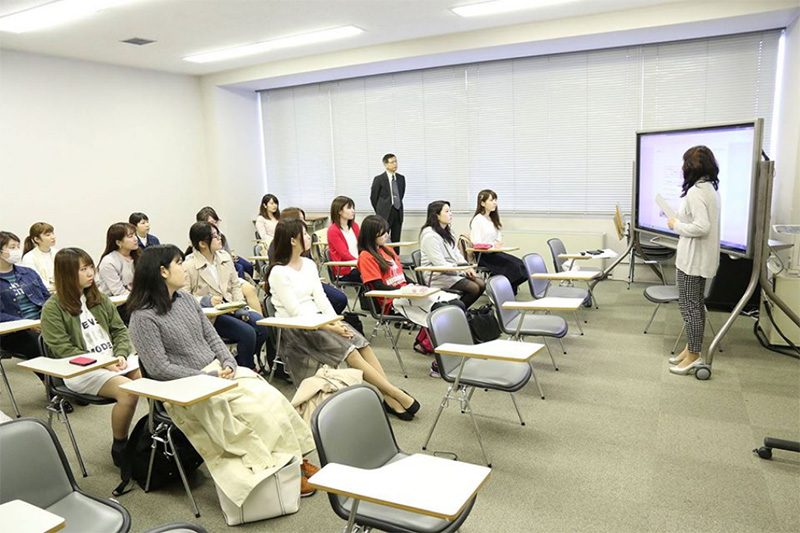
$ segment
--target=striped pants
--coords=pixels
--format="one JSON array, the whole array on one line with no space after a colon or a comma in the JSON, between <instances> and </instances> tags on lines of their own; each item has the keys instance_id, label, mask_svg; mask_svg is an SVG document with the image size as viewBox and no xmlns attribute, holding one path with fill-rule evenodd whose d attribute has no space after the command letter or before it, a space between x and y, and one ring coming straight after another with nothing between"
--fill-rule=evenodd
<instances>
[{"instance_id":1,"label":"striped pants","mask_svg":"<svg viewBox=\"0 0 800 533\"><path fill-rule=\"evenodd\" d=\"M706 279L702 277L688 275L677 268L677 282L679 293L679 305L681 314L684 321L688 342L689 351L696 353L701 353L706 317L706 310L704 302L704 294Z\"/></svg>"}]
</instances>

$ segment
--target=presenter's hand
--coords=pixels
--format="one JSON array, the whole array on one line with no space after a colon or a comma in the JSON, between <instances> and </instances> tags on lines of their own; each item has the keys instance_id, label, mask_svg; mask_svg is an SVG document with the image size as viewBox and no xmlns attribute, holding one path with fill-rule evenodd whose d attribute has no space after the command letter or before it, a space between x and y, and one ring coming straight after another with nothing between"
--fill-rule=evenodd
<instances>
[{"instance_id":1,"label":"presenter's hand","mask_svg":"<svg viewBox=\"0 0 800 533\"><path fill-rule=\"evenodd\" d=\"M668 225L670 229L674 229L674 228L676 221L674 218L669 218L667 222Z\"/></svg>"}]
</instances>

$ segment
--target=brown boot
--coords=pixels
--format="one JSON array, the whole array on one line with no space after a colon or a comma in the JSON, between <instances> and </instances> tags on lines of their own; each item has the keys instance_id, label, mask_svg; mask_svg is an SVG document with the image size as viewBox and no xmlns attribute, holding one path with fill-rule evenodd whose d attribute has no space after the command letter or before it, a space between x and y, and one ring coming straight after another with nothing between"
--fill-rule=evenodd
<instances>
[{"instance_id":1,"label":"brown boot","mask_svg":"<svg viewBox=\"0 0 800 533\"><path fill-rule=\"evenodd\" d=\"M301 468L301 472L303 476L307 477L311 477L321 469L304 459Z\"/></svg>"},{"instance_id":2,"label":"brown boot","mask_svg":"<svg viewBox=\"0 0 800 533\"><path fill-rule=\"evenodd\" d=\"M315 489L310 487L308 480L306 476L301 476L301 483L300 492L301 498L310 497L318 491Z\"/></svg>"}]
</instances>

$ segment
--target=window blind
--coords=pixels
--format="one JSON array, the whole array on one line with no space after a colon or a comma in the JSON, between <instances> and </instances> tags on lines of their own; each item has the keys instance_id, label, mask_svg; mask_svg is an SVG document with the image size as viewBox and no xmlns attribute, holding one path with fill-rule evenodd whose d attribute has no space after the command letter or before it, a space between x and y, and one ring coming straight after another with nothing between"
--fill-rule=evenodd
<instances>
[{"instance_id":1,"label":"window blind","mask_svg":"<svg viewBox=\"0 0 800 533\"><path fill-rule=\"evenodd\" d=\"M618 202L625 211L630 208L632 162L635 156L635 131L645 129L682 127L765 118L764 147L769 152L779 31L543 56L435 68L261 91L268 190L279 197L283 206L297 205L309 210L327 210L333 197L343 194L354 199L360 212L370 211L369 194L372 178L383 171L382 154L396 153L400 172L407 177L406 210L424 210L431 200L448 199L456 210L471 211L479 190L489 188L497 191L503 212L601 215L611 213Z\"/></svg>"}]
</instances>

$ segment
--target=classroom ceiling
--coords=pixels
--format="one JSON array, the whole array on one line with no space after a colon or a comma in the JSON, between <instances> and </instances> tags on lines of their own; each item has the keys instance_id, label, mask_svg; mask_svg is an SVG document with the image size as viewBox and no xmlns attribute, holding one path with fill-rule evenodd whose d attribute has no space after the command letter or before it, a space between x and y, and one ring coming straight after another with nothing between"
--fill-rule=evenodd
<instances>
[{"instance_id":1,"label":"classroom ceiling","mask_svg":"<svg viewBox=\"0 0 800 533\"><path fill-rule=\"evenodd\" d=\"M474 18L463 18L450 11L451 7L473 3L477 0L124 0L122 4L96 13L86 18L47 29L19 34L0 32L0 48L185 74L202 75L264 63L366 46L544 20L622 10L675 2L683 0L574 0L567 3L506 14ZM269 52L242 58L197 65L183 60L184 56L353 24L365 32L343 40ZM47 3L53 0L0 0L0 17ZM152 44L137 46L120 42L132 38L155 40Z\"/></svg>"}]
</instances>

